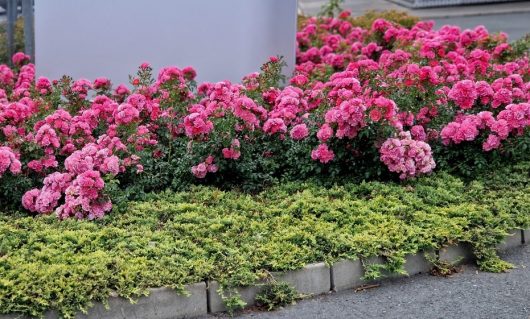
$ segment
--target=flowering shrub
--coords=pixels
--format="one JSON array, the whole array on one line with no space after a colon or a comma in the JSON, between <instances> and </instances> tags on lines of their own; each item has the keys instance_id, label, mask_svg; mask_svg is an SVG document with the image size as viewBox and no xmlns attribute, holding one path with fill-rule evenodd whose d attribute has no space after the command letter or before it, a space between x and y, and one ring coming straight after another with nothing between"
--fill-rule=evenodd
<instances>
[{"instance_id":1,"label":"flowering shrub","mask_svg":"<svg viewBox=\"0 0 530 319\"><path fill-rule=\"evenodd\" d=\"M272 56L259 72L250 74L240 82L196 83L194 68L165 67L154 79L149 63L143 63L131 80L131 88L124 85L113 86L108 79L35 79L34 67L23 53L13 56L14 69L0 65L0 201L7 206L22 205L28 211L41 214L55 213L59 218L100 218L128 198L140 198L150 191L185 188L193 183L207 183L253 191L280 180L318 177L323 180L381 178L410 178L431 172L436 167L457 167L463 172L490 163L528 158L530 117L530 66L527 52L509 44L505 34L489 34L483 26L468 31L445 25L435 32L432 22L412 22L407 26L376 18L369 28L361 28L346 11L337 18L305 18L297 35L296 71L286 86L282 86L282 59Z\"/></svg>"}]
</instances>

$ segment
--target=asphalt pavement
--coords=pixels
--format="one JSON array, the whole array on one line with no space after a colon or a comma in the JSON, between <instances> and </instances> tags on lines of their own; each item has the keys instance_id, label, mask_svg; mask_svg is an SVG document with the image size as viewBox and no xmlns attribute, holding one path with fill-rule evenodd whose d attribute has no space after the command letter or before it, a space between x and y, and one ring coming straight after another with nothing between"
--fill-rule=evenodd
<instances>
[{"instance_id":1,"label":"asphalt pavement","mask_svg":"<svg viewBox=\"0 0 530 319\"><path fill-rule=\"evenodd\" d=\"M506 273L497 274L481 272L474 266L463 266L460 272L448 278L436 277L427 274L388 281L383 281L379 287L359 292L352 290L324 295L311 299L300 301L295 305L271 312L246 311L235 316L240 319L295 319L300 318L309 319L384 318L397 318L402 319L413 318L432 319L437 318L450 319L455 318L476 319L530 319L530 244L507 251L501 256L518 267ZM229 318L225 314L207 316L202 319Z\"/></svg>"}]
</instances>

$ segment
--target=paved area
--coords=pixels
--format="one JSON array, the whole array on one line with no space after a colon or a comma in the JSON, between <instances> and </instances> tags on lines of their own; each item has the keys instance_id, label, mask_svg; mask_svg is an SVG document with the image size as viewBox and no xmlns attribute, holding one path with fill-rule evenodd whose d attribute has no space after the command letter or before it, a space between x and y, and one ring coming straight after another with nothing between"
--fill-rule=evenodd
<instances>
[{"instance_id":1,"label":"paved area","mask_svg":"<svg viewBox=\"0 0 530 319\"><path fill-rule=\"evenodd\" d=\"M456 16L463 16L486 15L505 13L526 12L530 12L530 0L512 2L496 3L456 6L432 8L420 9L409 9L403 6L388 0L345 0L342 6L347 9L351 10L353 15L360 15L369 10L383 11L386 10L400 10L424 18L436 18ZM325 0L299 0L299 5L303 13L313 15L318 13L322 5L328 2Z\"/></svg>"},{"instance_id":2,"label":"paved area","mask_svg":"<svg viewBox=\"0 0 530 319\"><path fill-rule=\"evenodd\" d=\"M480 272L473 266L465 266L460 273L448 278L443 278L426 275L422 275L385 282L379 287L361 292L348 291L326 295L302 301L293 306L271 312L247 312L234 317L241 319L273 319L288 318L292 319L359 318L367 319L372 318L435 318L500 319L504 318L517 319L530 319L530 245L510 250L504 254L504 259L516 264L517 268L507 273L497 274ZM203 319L226 318L226 315L207 316Z\"/></svg>"},{"instance_id":3,"label":"paved area","mask_svg":"<svg viewBox=\"0 0 530 319\"><path fill-rule=\"evenodd\" d=\"M418 9L412 10L391 2L384 0L345 0L343 8L352 10L352 15L361 15L365 12L371 10L381 11L386 10L401 10L420 17L424 20L434 20L437 28L446 24L457 25L463 28L472 28L478 25L484 25L491 32L505 31L509 36L510 40L518 39L530 32L530 1L477 5L459 6L428 9ZM327 2L324 0L299 0L300 7L305 14L317 14L322 4Z\"/></svg>"}]
</instances>

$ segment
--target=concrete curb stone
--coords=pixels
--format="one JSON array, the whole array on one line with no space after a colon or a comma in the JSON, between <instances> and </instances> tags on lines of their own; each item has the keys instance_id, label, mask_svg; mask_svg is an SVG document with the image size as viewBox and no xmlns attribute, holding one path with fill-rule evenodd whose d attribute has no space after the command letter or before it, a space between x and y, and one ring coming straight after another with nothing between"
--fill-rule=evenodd
<instances>
[{"instance_id":1,"label":"concrete curb stone","mask_svg":"<svg viewBox=\"0 0 530 319\"><path fill-rule=\"evenodd\" d=\"M4 315L0 314L0 319L33 319L33 317L26 316L19 314L10 314ZM46 312L45 312L43 316L43 319L59 319L60 317L58 313L54 310L50 310Z\"/></svg>"},{"instance_id":2,"label":"concrete curb stone","mask_svg":"<svg viewBox=\"0 0 530 319\"><path fill-rule=\"evenodd\" d=\"M317 263L308 265L302 269L293 271L272 273L276 280L286 282L292 286L300 293L306 295L316 295L326 293L331 290L331 273L330 268L324 263Z\"/></svg>"},{"instance_id":3,"label":"concrete curb stone","mask_svg":"<svg viewBox=\"0 0 530 319\"><path fill-rule=\"evenodd\" d=\"M499 251L510 249L516 247L517 247L523 244L523 234L522 230L515 230L510 232L510 233L501 243L497 245L496 249Z\"/></svg>"},{"instance_id":4,"label":"concrete curb stone","mask_svg":"<svg viewBox=\"0 0 530 319\"><path fill-rule=\"evenodd\" d=\"M421 251L417 253L405 256L406 262L405 260L404 269L407 274L400 274L396 273L384 272L382 280L387 279L397 278L411 276L421 273L425 273L430 271L432 267L432 263L429 262L425 256L425 251ZM376 264L385 264L386 262L383 257L371 257L365 261L365 265ZM435 257L435 251L428 251L427 253Z\"/></svg>"},{"instance_id":5,"label":"concrete curb stone","mask_svg":"<svg viewBox=\"0 0 530 319\"><path fill-rule=\"evenodd\" d=\"M452 264L456 264L458 265L471 262L475 260L475 257L473 253L470 245L466 243L459 243L459 244L446 247L442 248L439 252L439 260L442 261L448 262Z\"/></svg>"},{"instance_id":6,"label":"concrete curb stone","mask_svg":"<svg viewBox=\"0 0 530 319\"><path fill-rule=\"evenodd\" d=\"M204 282L186 286L186 290L191 294L189 296L179 295L174 289L166 288L160 288L150 289L149 296L140 297L136 304L131 304L128 299L117 297L112 297L108 299L109 309L105 309L103 303L97 302L92 308L88 309L87 314L79 313L74 317L77 319L143 319L147 318L152 319L164 319L191 318L207 314L206 285ZM0 319L27 319L32 317L23 316L15 314L9 315L0 315ZM52 310L45 313L44 319L56 319L61 318L57 312Z\"/></svg>"},{"instance_id":7,"label":"concrete curb stone","mask_svg":"<svg viewBox=\"0 0 530 319\"><path fill-rule=\"evenodd\" d=\"M435 251L421 251L412 255L408 255L406 258L406 262L404 266L405 270L408 274L408 276L411 276L423 273L428 273L432 269L433 265L431 262L429 262L425 255L427 254L431 256L436 257Z\"/></svg>"},{"instance_id":8,"label":"concrete curb stone","mask_svg":"<svg viewBox=\"0 0 530 319\"><path fill-rule=\"evenodd\" d=\"M227 309L220 294L218 293L219 285L218 281L209 281L207 289L208 291L208 311L211 313L222 312L227 310ZM265 287L259 283L252 286L242 287L235 288L239 294L241 299L246 302L246 306L251 306L255 305L256 295L261 292Z\"/></svg>"},{"instance_id":9,"label":"concrete curb stone","mask_svg":"<svg viewBox=\"0 0 530 319\"><path fill-rule=\"evenodd\" d=\"M76 315L76 319L102 319L104 318L137 319L147 318L154 319L187 318L207 314L206 289L206 283L197 283L192 285L187 285L186 290L191 294L188 296L179 295L175 290L168 288L160 288L152 289L149 296L140 298L136 304L131 304L128 299L120 298L109 298L109 304L110 308L107 311L102 304L98 303L85 314Z\"/></svg>"},{"instance_id":10,"label":"concrete curb stone","mask_svg":"<svg viewBox=\"0 0 530 319\"><path fill-rule=\"evenodd\" d=\"M522 234L523 244L529 244L530 242L530 229L525 229L527 230L522 230Z\"/></svg>"},{"instance_id":11,"label":"concrete curb stone","mask_svg":"<svg viewBox=\"0 0 530 319\"><path fill-rule=\"evenodd\" d=\"M331 289L337 291L341 291L350 289L358 287L364 284L366 284L366 280L361 279L364 275L364 268L360 260L350 261L352 260L342 260L335 263L331 266L332 280L332 284Z\"/></svg>"}]
</instances>

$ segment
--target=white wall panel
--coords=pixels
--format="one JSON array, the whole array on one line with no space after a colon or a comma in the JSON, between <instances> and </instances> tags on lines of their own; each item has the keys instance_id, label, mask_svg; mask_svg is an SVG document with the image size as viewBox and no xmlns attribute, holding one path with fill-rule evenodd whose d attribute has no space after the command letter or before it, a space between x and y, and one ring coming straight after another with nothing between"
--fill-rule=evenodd
<instances>
[{"instance_id":1,"label":"white wall panel","mask_svg":"<svg viewBox=\"0 0 530 319\"><path fill-rule=\"evenodd\" d=\"M76 78L86 78L90 80L103 76L110 78L114 85L128 82L128 75L136 72L136 68L143 62L150 62L156 72L163 66L194 66L198 72L198 81L217 81L224 80L239 81L245 75L259 70L260 65L272 55L284 55L288 64L287 74L291 74L295 63L295 44L297 0L35 0L36 58L37 75L57 79L66 74Z\"/></svg>"}]
</instances>

